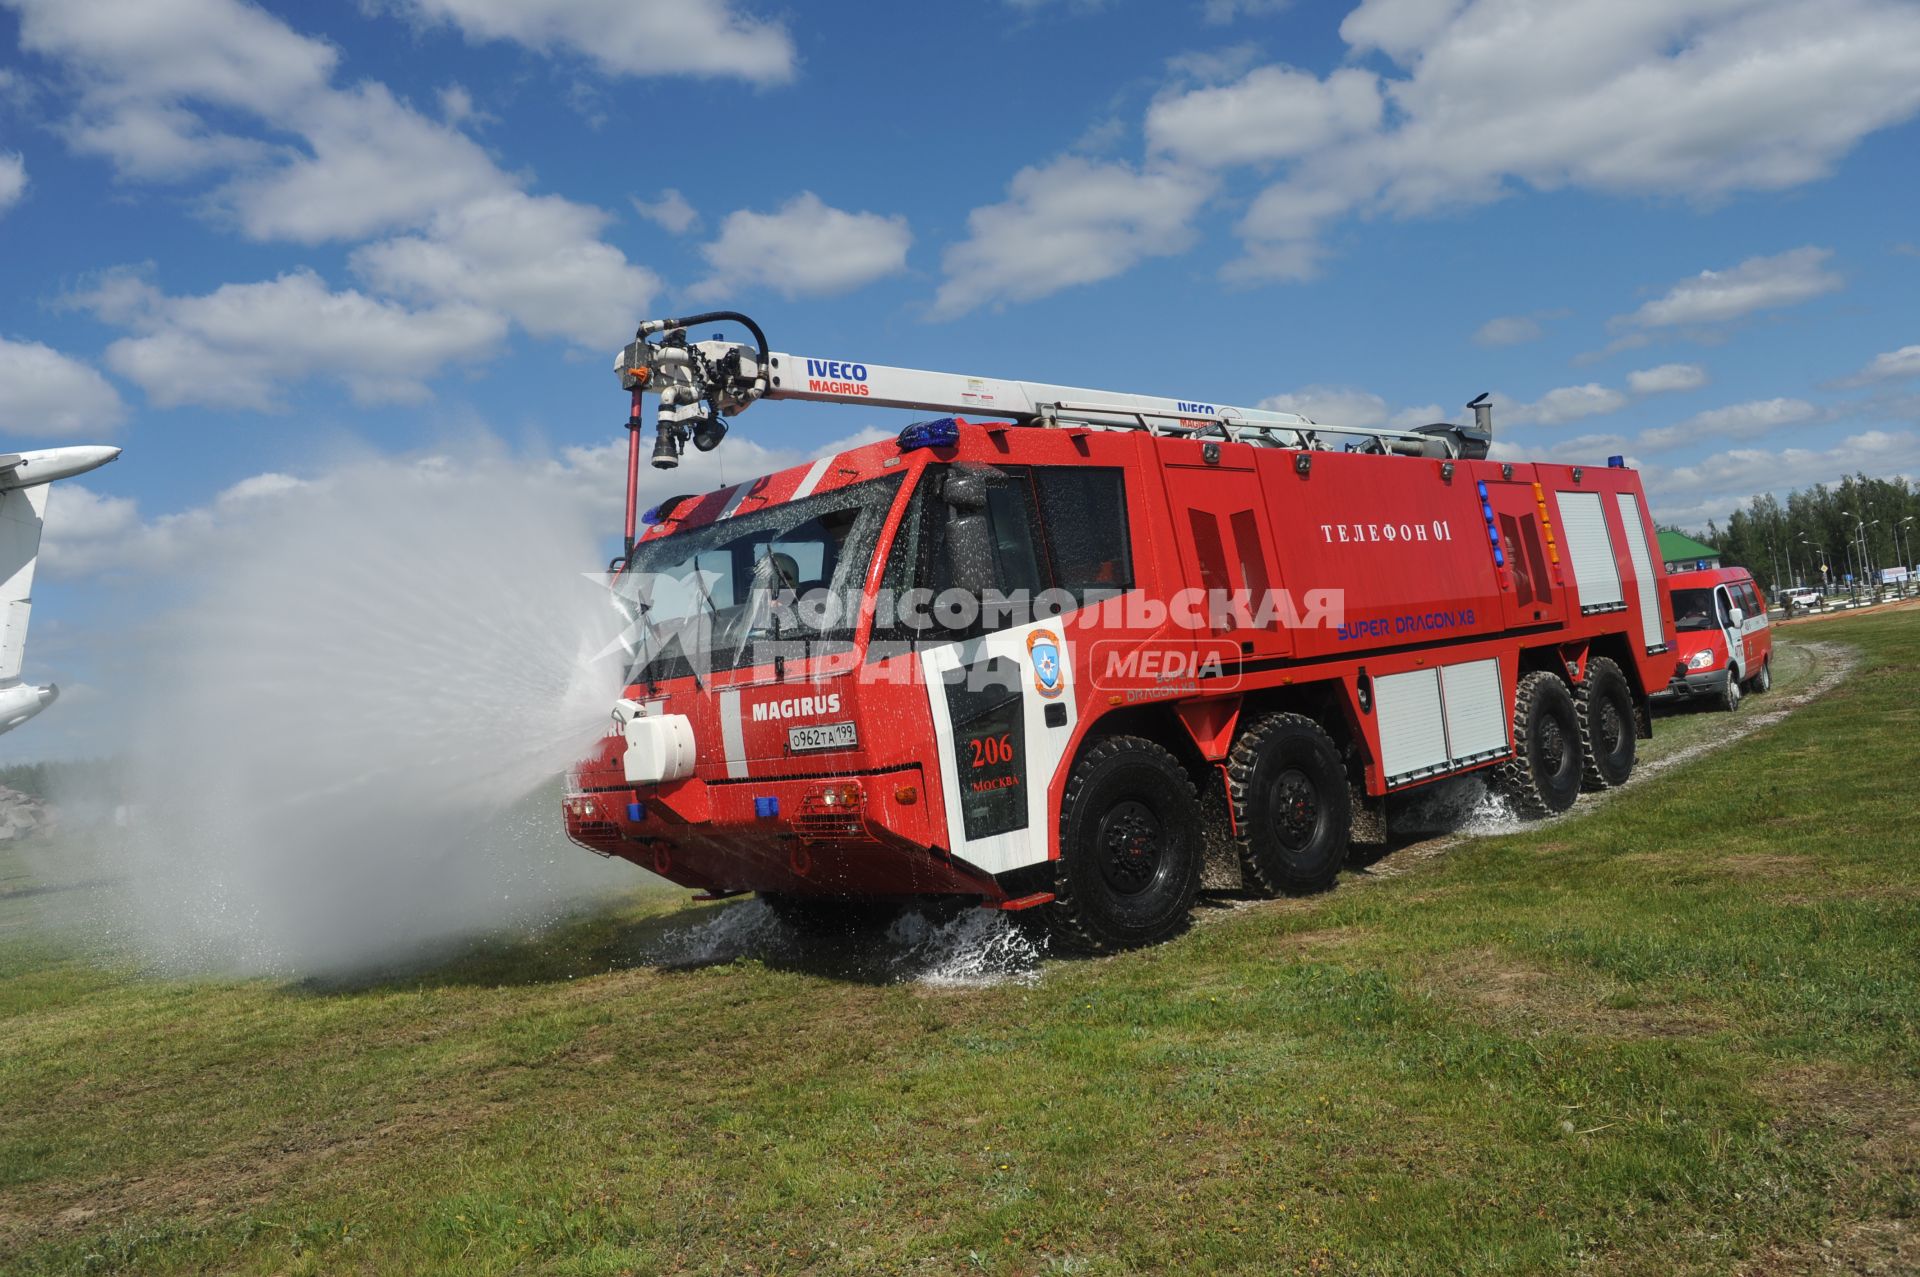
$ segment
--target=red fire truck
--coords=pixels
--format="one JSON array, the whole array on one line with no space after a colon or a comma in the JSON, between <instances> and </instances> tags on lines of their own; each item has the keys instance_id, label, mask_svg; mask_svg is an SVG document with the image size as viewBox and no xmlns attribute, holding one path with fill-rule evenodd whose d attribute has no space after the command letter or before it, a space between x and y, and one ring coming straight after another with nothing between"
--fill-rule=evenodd
<instances>
[{"instance_id":1,"label":"red fire truck","mask_svg":"<svg viewBox=\"0 0 1920 1277\"><path fill-rule=\"evenodd\" d=\"M1629 777L1649 698L1674 673L1667 593L1638 475L1627 469L1490 461L1490 419L1476 400L1476 425L1358 431L1263 410L773 353L747 317L719 312L647 323L615 363L631 399L627 545L611 576L630 618L631 671L607 738L573 773L563 808L572 839L714 897L754 892L796 920L935 895L1011 910L1039 908L1065 939L1095 951L1158 941L1180 929L1202 888L1277 893L1326 888L1354 843L1383 841L1385 800L1443 778L1481 769L1527 813L1548 814ZM660 396L654 464L671 469L685 446L717 447L730 417L764 397L966 413L912 424L892 438L724 488L635 510L644 394ZM742 323L753 341L687 340L690 325Z\"/></svg>"}]
</instances>

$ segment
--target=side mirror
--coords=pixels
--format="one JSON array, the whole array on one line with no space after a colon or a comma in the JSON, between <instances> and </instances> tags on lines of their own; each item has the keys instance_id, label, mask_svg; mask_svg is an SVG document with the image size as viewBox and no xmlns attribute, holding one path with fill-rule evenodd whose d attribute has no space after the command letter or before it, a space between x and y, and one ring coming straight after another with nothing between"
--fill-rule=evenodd
<instances>
[{"instance_id":1,"label":"side mirror","mask_svg":"<svg viewBox=\"0 0 1920 1277\"><path fill-rule=\"evenodd\" d=\"M946 504L956 510L969 511L981 511L987 507L989 483L995 473L990 467L962 464L952 468L947 475L941 491Z\"/></svg>"},{"instance_id":2,"label":"side mirror","mask_svg":"<svg viewBox=\"0 0 1920 1277\"><path fill-rule=\"evenodd\" d=\"M944 545L953 586L978 598L996 581L994 546L988 515L983 511L963 512L958 508L952 508L946 521Z\"/></svg>"},{"instance_id":3,"label":"side mirror","mask_svg":"<svg viewBox=\"0 0 1920 1277\"><path fill-rule=\"evenodd\" d=\"M1745 619L1745 615L1744 611L1741 607L1735 606L1730 609L1730 615L1732 624L1736 626L1743 624Z\"/></svg>"},{"instance_id":4,"label":"side mirror","mask_svg":"<svg viewBox=\"0 0 1920 1277\"><path fill-rule=\"evenodd\" d=\"M944 548L954 587L979 597L996 582L994 543L987 509L989 484L996 473L990 467L961 464L947 473L941 496L949 508L945 527Z\"/></svg>"}]
</instances>

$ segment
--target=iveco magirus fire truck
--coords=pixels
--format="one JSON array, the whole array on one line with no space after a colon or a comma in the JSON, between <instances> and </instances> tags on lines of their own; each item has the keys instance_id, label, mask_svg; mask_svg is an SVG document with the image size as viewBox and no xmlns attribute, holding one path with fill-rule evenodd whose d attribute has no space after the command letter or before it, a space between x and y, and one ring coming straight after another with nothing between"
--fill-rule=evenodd
<instances>
[{"instance_id":1,"label":"iveco magirus fire truck","mask_svg":"<svg viewBox=\"0 0 1920 1277\"><path fill-rule=\"evenodd\" d=\"M1383 842L1385 800L1444 778L1481 770L1523 811L1546 815L1629 776L1649 697L1673 675L1666 587L1638 474L1626 469L1491 461L1489 415L1476 400L1475 425L1353 431L1274 411L776 353L745 315L716 312L645 323L615 365L631 397L627 548L611 566L633 662L607 738L574 772L563 804L571 838L715 898L753 892L797 920L937 895L1008 910L1040 909L1063 938L1096 951L1154 942L1183 927L1198 891L1300 892L1330 885L1354 843ZM636 510L644 395L659 396L654 465L720 444L728 418L764 398L941 412L889 438L716 490ZM690 340L689 327L740 324L752 341Z\"/></svg>"}]
</instances>

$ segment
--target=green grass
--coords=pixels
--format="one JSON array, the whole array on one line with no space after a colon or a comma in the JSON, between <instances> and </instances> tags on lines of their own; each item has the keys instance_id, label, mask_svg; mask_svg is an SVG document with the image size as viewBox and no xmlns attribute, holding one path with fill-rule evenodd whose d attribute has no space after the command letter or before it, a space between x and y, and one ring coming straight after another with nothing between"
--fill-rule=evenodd
<instances>
[{"instance_id":1,"label":"green grass","mask_svg":"<svg viewBox=\"0 0 1920 1277\"><path fill-rule=\"evenodd\" d=\"M361 986L160 982L63 947L20 921L28 901L0 900L0 1262L8 1272L912 1273L1780 1271L1825 1261L1920 1263L1920 860L1911 785L1920 763L1920 614L1849 617L1795 632L1856 645L1861 662L1840 689L1786 720L1568 821L1467 844L1394 877L1350 873L1331 894L1237 910L1213 909L1180 941L1103 961L1050 963L1038 985L966 990L863 983L768 961L664 971L639 960L648 939L686 919L679 897L654 895L519 946L494 945L424 974ZM1703 714L1660 723L1661 736L1684 741L1717 725Z\"/></svg>"}]
</instances>

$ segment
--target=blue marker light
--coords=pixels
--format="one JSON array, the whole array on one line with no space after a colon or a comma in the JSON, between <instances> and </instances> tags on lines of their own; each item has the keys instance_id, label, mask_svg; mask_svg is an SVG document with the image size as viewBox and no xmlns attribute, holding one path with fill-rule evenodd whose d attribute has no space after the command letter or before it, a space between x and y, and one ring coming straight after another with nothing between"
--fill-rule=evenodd
<instances>
[{"instance_id":1,"label":"blue marker light","mask_svg":"<svg viewBox=\"0 0 1920 1277\"><path fill-rule=\"evenodd\" d=\"M777 796L755 797L754 802L755 816L759 819L773 819L778 818L780 811L780 802Z\"/></svg>"},{"instance_id":2,"label":"blue marker light","mask_svg":"<svg viewBox=\"0 0 1920 1277\"><path fill-rule=\"evenodd\" d=\"M1625 462L1624 456L1620 455L1613 455L1608 457L1607 462L1608 467L1613 468L1624 468Z\"/></svg>"},{"instance_id":3,"label":"blue marker light","mask_svg":"<svg viewBox=\"0 0 1920 1277\"><path fill-rule=\"evenodd\" d=\"M912 424L903 429L898 436L898 447L902 452L931 447L946 447L956 445L959 439L959 423L955 418L947 417Z\"/></svg>"},{"instance_id":4,"label":"blue marker light","mask_svg":"<svg viewBox=\"0 0 1920 1277\"><path fill-rule=\"evenodd\" d=\"M644 821L646 814L644 805L639 802L630 802L627 806L627 818L630 823L637 823Z\"/></svg>"},{"instance_id":5,"label":"blue marker light","mask_svg":"<svg viewBox=\"0 0 1920 1277\"><path fill-rule=\"evenodd\" d=\"M1484 501L1487 499L1489 494L1488 487L1485 481L1478 481L1476 485L1479 497Z\"/></svg>"},{"instance_id":6,"label":"blue marker light","mask_svg":"<svg viewBox=\"0 0 1920 1277\"><path fill-rule=\"evenodd\" d=\"M1496 544L1494 548L1495 561L1497 567L1503 567L1505 562L1504 551Z\"/></svg>"}]
</instances>

